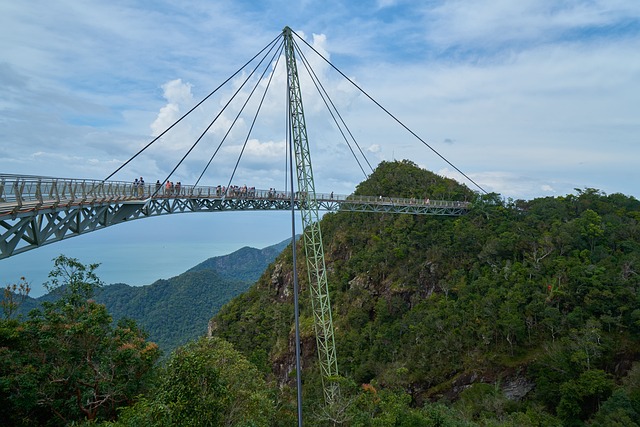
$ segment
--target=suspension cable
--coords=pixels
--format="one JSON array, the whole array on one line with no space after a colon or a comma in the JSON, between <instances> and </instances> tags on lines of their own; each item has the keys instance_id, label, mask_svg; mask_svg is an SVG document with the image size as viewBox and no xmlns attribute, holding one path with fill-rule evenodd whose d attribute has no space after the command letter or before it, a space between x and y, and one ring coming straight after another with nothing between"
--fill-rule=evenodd
<instances>
[{"instance_id":1,"label":"suspension cable","mask_svg":"<svg viewBox=\"0 0 640 427\"><path fill-rule=\"evenodd\" d=\"M163 182L163 184L170 178L177 169L184 161L192 151L198 144L206 134L207 132L224 111L231 103L240 92L244 86L251 78L255 72L260 66L267 56L268 52L260 61L227 102L224 106L209 124L176 165L171 171L168 175ZM152 196L155 196L159 192L160 188L158 187ZM269 51L271 51L275 45L274 43Z\"/></svg>"},{"instance_id":2,"label":"suspension cable","mask_svg":"<svg viewBox=\"0 0 640 427\"><path fill-rule=\"evenodd\" d=\"M294 46L300 57L305 68L309 74L316 88L342 136L345 141L358 165L366 178L368 175L365 171L343 130L340 124L336 118L336 114L341 122L344 128L350 136L362 156L372 172L374 171L366 156L352 134L331 98L308 61L299 47L294 41Z\"/></svg>"},{"instance_id":3,"label":"suspension cable","mask_svg":"<svg viewBox=\"0 0 640 427\"><path fill-rule=\"evenodd\" d=\"M153 144L198 107L214 94L240 72L249 64L257 58L260 54L266 50L279 39L280 35L278 35L255 55L234 73L187 112L175 122L152 140L113 172L103 180L106 181L109 179L122 169L139 155Z\"/></svg>"},{"instance_id":4,"label":"suspension cable","mask_svg":"<svg viewBox=\"0 0 640 427\"><path fill-rule=\"evenodd\" d=\"M456 166L437 151L430 145L396 117L371 96L340 70L305 40L292 30L292 33L301 40L336 71L341 75L368 98L412 135L421 142L439 157L482 191L486 194L488 194L488 192L462 171Z\"/></svg>"},{"instance_id":5,"label":"suspension cable","mask_svg":"<svg viewBox=\"0 0 640 427\"><path fill-rule=\"evenodd\" d=\"M231 124L220 142L218 146L200 175L194 185L197 186L213 160L231 132L242 113L259 85L264 77L268 69L268 66L263 72L261 76L257 79L256 83L245 101ZM283 40L278 49L277 48L269 63L273 63L273 62L276 57L278 58L275 64L276 67L279 61L279 57L284 45L284 41Z\"/></svg>"},{"instance_id":6,"label":"suspension cable","mask_svg":"<svg viewBox=\"0 0 640 427\"><path fill-rule=\"evenodd\" d=\"M227 190L229 188L234 177L240 161L246 147L252 131L260 112L266 96L270 87L273 78L276 72L271 72L268 81L257 109L248 132L244 143L235 165L227 186Z\"/></svg>"}]
</instances>

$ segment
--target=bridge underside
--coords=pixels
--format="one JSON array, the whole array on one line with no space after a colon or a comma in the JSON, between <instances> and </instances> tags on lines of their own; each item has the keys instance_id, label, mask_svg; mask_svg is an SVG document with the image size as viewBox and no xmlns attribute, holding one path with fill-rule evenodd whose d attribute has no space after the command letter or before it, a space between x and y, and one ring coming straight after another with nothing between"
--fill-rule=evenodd
<instances>
[{"instance_id":1,"label":"bridge underside","mask_svg":"<svg viewBox=\"0 0 640 427\"><path fill-rule=\"evenodd\" d=\"M249 211L265 211L272 210L291 211L291 200L286 198L256 198L244 197L224 198L195 197L191 198L155 198L143 200L110 201L83 203L70 202L66 204L56 201L17 205L0 207L0 260L41 246L132 220L170 214L194 212ZM355 199L327 197L318 201L321 210L333 212L342 211L361 212L396 213L426 215L443 215L456 216L466 213L468 205L455 202L438 202L413 204L404 199L353 198ZM297 199L294 206L296 210L301 209Z\"/></svg>"}]
</instances>

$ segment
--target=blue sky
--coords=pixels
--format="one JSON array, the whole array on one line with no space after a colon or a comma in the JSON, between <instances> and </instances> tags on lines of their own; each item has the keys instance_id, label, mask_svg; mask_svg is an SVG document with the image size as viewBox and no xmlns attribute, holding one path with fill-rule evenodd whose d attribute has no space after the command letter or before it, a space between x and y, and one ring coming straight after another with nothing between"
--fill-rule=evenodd
<instances>
[{"instance_id":1,"label":"blue sky","mask_svg":"<svg viewBox=\"0 0 640 427\"><path fill-rule=\"evenodd\" d=\"M334 64L432 146L484 188L515 199L562 195L587 187L639 197L640 70L640 2L633 0L548 1L544 0L372 1L112 1L0 2L0 172L103 179L167 125L222 82L277 35L286 24L326 55ZM203 259L247 245L260 247L283 240L291 233L287 214L263 216L241 213L235 215L177 215L166 219L137 221L127 227L104 230L0 261L0 285L15 281L20 274L35 282L41 281L58 250L96 263L108 258L99 270L107 282L121 281L139 284L180 273ZM371 162L407 158L434 172L460 179L456 172L382 113L319 60L313 65ZM309 87L303 90L317 191L350 193L364 177L348 150L322 111L320 100ZM238 185L284 187L284 95L274 91L267 101L264 123L252 136L235 178ZM164 177L232 91L227 88L189 122L116 176L126 181L141 175L148 181ZM247 117L203 182L215 185L226 181L250 121ZM174 181L193 182L203 167L196 158L177 171ZM162 246L170 245L185 256L171 268ZM159 243L154 234L159 226L176 231ZM134 248L142 253L133 265L123 256ZM215 125L208 138L217 144L223 128ZM281 72L275 77L274 90L284 82Z\"/></svg>"}]
</instances>

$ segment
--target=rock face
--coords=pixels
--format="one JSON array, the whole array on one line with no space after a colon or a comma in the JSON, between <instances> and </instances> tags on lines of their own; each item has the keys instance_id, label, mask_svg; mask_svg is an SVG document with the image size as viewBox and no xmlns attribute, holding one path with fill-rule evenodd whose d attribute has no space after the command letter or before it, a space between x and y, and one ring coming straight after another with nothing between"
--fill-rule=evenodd
<instances>
[{"instance_id":1,"label":"rock face","mask_svg":"<svg viewBox=\"0 0 640 427\"><path fill-rule=\"evenodd\" d=\"M276 300L279 302L283 302L287 300L291 297L292 290L292 286L289 285L292 281L291 274L283 274L283 263L281 262L276 263L272 275L271 273L270 281L271 287L275 290Z\"/></svg>"},{"instance_id":2,"label":"rock face","mask_svg":"<svg viewBox=\"0 0 640 427\"><path fill-rule=\"evenodd\" d=\"M516 376L511 378L504 382L501 388L506 397L510 400L520 400L526 396L536 385L522 376Z\"/></svg>"},{"instance_id":3,"label":"rock face","mask_svg":"<svg viewBox=\"0 0 640 427\"><path fill-rule=\"evenodd\" d=\"M434 394L429 393L427 390L425 395L416 397L420 404L423 404L425 396L429 400L438 400L444 398L449 401L456 401L462 392L475 384L487 384L500 390L508 400L517 401L522 400L530 392L535 388L535 383L529 380L521 371L505 370L506 371L498 370L494 371L490 370L481 370L479 371L473 371L463 372L457 375L451 382L450 387L445 388Z\"/></svg>"}]
</instances>

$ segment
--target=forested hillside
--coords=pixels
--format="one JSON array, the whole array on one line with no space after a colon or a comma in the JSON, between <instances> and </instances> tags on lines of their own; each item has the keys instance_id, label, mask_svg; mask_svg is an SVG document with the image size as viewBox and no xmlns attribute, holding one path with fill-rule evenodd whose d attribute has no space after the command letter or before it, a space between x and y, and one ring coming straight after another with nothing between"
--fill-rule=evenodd
<instances>
[{"instance_id":1,"label":"forested hillside","mask_svg":"<svg viewBox=\"0 0 640 427\"><path fill-rule=\"evenodd\" d=\"M248 287L251 274L258 276L287 242L263 249L244 248L219 260L209 259L203 265L228 265L219 274L204 267L142 288L117 285L103 287L98 274L99 264L84 265L77 260L61 255L54 260L47 289L51 292L36 301L28 298L29 286L25 280L5 287L0 304L0 426L17 426L119 425L126 426L268 425L274 422L275 409L272 389L254 366L224 340L204 338L208 319L219 306ZM184 345L174 349L165 347L165 359L155 341L171 346ZM239 266L241 279L234 279L233 265ZM144 329L152 330L159 340L153 339ZM30 306L29 315L19 312Z\"/></svg>"},{"instance_id":2,"label":"forested hillside","mask_svg":"<svg viewBox=\"0 0 640 427\"><path fill-rule=\"evenodd\" d=\"M215 271L219 276L236 280L242 280L253 283L263 274L267 267L290 243L290 238L279 243L262 249L258 249L249 247L244 247L230 254L210 258L188 270L188 272L207 270Z\"/></svg>"},{"instance_id":3,"label":"forested hillside","mask_svg":"<svg viewBox=\"0 0 640 427\"><path fill-rule=\"evenodd\" d=\"M301 323L305 404L318 423L329 420L358 425L404 425L506 425L637 425L640 414L640 303L640 201L620 194L606 195L594 189L576 190L575 194L531 200L503 200L497 195L474 196L466 187L405 162L383 162L365 183L358 185L357 194L384 194L435 199L474 200L468 215L454 217L361 213L325 214L322 224L339 366L343 379L344 408L330 414L319 412L322 396L315 359L315 343L305 274L301 274ZM291 398L294 374L291 249L286 250L251 289L225 306L211 321L214 334L229 341L269 377L282 384L281 399ZM400 419L418 420L413 424L399 424ZM305 269L301 250L298 268ZM442 424L426 424L438 418Z\"/></svg>"},{"instance_id":4,"label":"forested hillside","mask_svg":"<svg viewBox=\"0 0 640 427\"><path fill-rule=\"evenodd\" d=\"M465 187L404 161L382 163L356 193L471 201L469 213L456 217L340 212L323 216L322 228L336 340L341 392L333 405L325 405L317 365L303 248L299 244L298 265L301 290L301 329L304 421L310 426L640 426L640 274L640 202L632 197L586 189L561 197L505 201L495 194L478 196ZM188 342L160 361L158 348L133 319L116 321L95 296L111 287L115 295L114 311L128 312L128 302L146 314L139 320L157 319L159 325L190 333L176 326L183 318L192 323L196 311L212 312L213 302L201 301L213 293L223 293L239 283L199 266L179 277L147 286L138 297L126 286L100 287L95 265L86 266L63 256L56 259L51 288L61 292L25 319L14 317L19 298L26 293L26 284L5 290L0 331L0 425L76 425L135 426L220 425L290 426L296 424L292 251L288 247L252 286L227 304L209 321L212 337ZM213 262L223 273L225 265L238 264L231 258ZM211 273L221 280L222 290L212 287ZM254 259L241 250L243 260Z\"/></svg>"},{"instance_id":5,"label":"forested hillside","mask_svg":"<svg viewBox=\"0 0 640 427\"><path fill-rule=\"evenodd\" d=\"M208 321L223 305L234 297L246 291L259 277L289 242L288 240L262 249L245 247L227 255L210 258L184 273L172 278L159 280L148 286L136 287L120 284L105 286L96 292L96 300L104 304L116 320L124 317L134 319L149 335L150 340L155 341L166 355L177 347L206 334Z\"/></svg>"},{"instance_id":6,"label":"forested hillside","mask_svg":"<svg viewBox=\"0 0 640 427\"><path fill-rule=\"evenodd\" d=\"M261 275L267 267L291 241L287 240L262 249L245 247L227 255L209 258L182 274L168 279L161 279L148 286L130 286L122 283L106 285L95 290L95 300L99 303L104 304L115 321L124 318L134 319L140 327L149 334L149 339L157 344L166 356L177 347L206 334L208 320L228 301L247 290ZM35 299L26 297L19 309L19 313L26 317L27 313L46 301L53 302L59 297L60 290ZM99 266L96 271L99 275Z\"/></svg>"}]
</instances>

